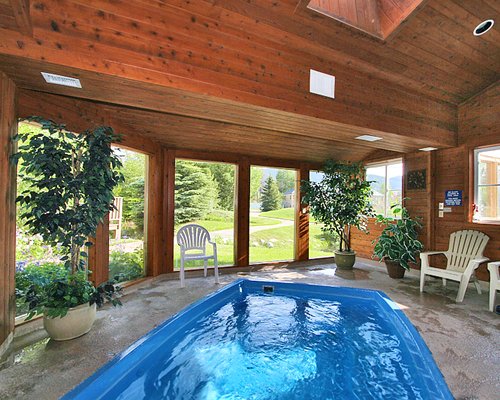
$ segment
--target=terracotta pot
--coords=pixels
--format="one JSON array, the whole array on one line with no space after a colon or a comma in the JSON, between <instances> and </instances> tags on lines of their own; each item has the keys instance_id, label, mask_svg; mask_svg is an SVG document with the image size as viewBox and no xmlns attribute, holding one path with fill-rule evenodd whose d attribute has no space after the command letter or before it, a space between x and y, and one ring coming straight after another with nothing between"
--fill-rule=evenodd
<instances>
[{"instance_id":1,"label":"terracotta pot","mask_svg":"<svg viewBox=\"0 0 500 400\"><path fill-rule=\"evenodd\" d=\"M384 259L388 273L389 277L393 278L394 279L402 279L404 276L406 270L402 267L398 261L388 260L389 259Z\"/></svg>"},{"instance_id":2,"label":"terracotta pot","mask_svg":"<svg viewBox=\"0 0 500 400\"><path fill-rule=\"evenodd\" d=\"M96 304L91 304L87 303L82 305L69 309L67 314L63 317L50 318L45 315L44 314L43 323L45 329L53 340L60 341L73 339L83 335L89 332L96 318Z\"/></svg>"},{"instance_id":3,"label":"terracotta pot","mask_svg":"<svg viewBox=\"0 0 500 400\"><path fill-rule=\"evenodd\" d=\"M352 270L354 263L355 265L356 253L353 251L336 251L334 252L335 256L335 263L339 269L348 270Z\"/></svg>"}]
</instances>

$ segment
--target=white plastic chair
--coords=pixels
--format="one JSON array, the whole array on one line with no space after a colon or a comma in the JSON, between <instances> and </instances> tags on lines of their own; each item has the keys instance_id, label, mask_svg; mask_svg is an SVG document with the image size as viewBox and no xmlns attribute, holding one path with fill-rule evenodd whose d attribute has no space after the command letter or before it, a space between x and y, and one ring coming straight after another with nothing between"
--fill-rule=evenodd
<instances>
[{"instance_id":1,"label":"white plastic chair","mask_svg":"<svg viewBox=\"0 0 500 400\"><path fill-rule=\"evenodd\" d=\"M498 290L500 290L500 276L499 272L500 262L493 262L488 264L488 269L490 274L489 295L489 310L493 312L495 304L496 292Z\"/></svg>"},{"instance_id":2,"label":"white plastic chair","mask_svg":"<svg viewBox=\"0 0 500 400\"><path fill-rule=\"evenodd\" d=\"M216 243L211 241L209 232L206 229L199 225L193 224L188 224L179 229L177 236L177 242L180 247L181 256L180 259L180 273L181 287L185 286L184 282L185 276L184 266L186 261L195 260L204 260L204 276L207 276L208 259L214 259L215 283L218 285L219 281L217 251ZM213 255L206 255L206 248L207 242L213 246Z\"/></svg>"},{"instance_id":3,"label":"white plastic chair","mask_svg":"<svg viewBox=\"0 0 500 400\"><path fill-rule=\"evenodd\" d=\"M458 293L456 299L457 303L462 302L471 277L474 279L474 283L479 294L481 294L481 288L475 276L475 271L481 263L490 260L482 255L489 240L488 236L481 232L472 230L464 230L455 232L450 235L449 247L447 251L439 251L421 252L420 292L423 292L426 275L441 277L445 287L447 279L460 282ZM444 254L447 259L447 264L446 269L437 268L429 266L429 255Z\"/></svg>"}]
</instances>

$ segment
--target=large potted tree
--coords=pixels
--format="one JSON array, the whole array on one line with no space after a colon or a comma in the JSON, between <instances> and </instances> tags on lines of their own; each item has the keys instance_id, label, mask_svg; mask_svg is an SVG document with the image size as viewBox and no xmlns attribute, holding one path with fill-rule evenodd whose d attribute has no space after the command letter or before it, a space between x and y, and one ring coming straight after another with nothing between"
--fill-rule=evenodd
<instances>
[{"instance_id":1,"label":"large potted tree","mask_svg":"<svg viewBox=\"0 0 500 400\"><path fill-rule=\"evenodd\" d=\"M364 179L364 169L361 163L346 163L329 160L325 164L323 170L324 175L320 182L302 181L302 189L304 193L303 202L309 206L310 212L315 219L322 224L322 231L336 235L339 241L339 247L335 254L335 262L338 268L351 270L355 262L355 253L351 247L350 227L355 227L362 231L367 233L367 218L375 215L370 202L371 192L370 183Z\"/></svg>"},{"instance_id":2,"label":"large potted tree","mask_svg":"<svg viewBox=\"0 0 500 400\"><path fill-rule=\"evenodd\" d=\"M377 223L385 226L381 234L374 242L375 244L373 256L385 262L389 277L396 279L400 279L404 277L405 271L410 269L410 263L415 263L418 253L422 251L423 245L418 239L418 230L422 226L418 218L411 218L407 209L400 205L394 205L391 210L396 218L384 217L381 215L377 215Z\"/></svg>"},{"instance_id":3,"label":"large potted tree","mask_svg":"<svg viewBox=\"0 0 500 400\"><path fill-rule=\"evenodd\" d=\"M29 117L26 121L37 125L41 128L19 135L20 145L17 153L13 155L13 162L20 162L19 174L25 184L17 199L20 209L20 216L29 234L42 236L44 242L63 250L64 255L61 259L65 267L65 272L60 270L44 282L33 281L23 293L17 293L28 305L28 319L43 312L45 328L53 339L62 340L72 339L88 332L94 322L97 306L101 306L106 298L115 305L119 303L119 290L110 281L96 288L88 280L87 254L86 247L90 246L89 237L94 236L98 225L110 210L113 202L113 189L123 178L119 170L121 162L111 149L111 143L118 139L110 127L98 127L80 134L75 134L66 130L64 125L38 117Z\"/></svg>"}]
</instances>

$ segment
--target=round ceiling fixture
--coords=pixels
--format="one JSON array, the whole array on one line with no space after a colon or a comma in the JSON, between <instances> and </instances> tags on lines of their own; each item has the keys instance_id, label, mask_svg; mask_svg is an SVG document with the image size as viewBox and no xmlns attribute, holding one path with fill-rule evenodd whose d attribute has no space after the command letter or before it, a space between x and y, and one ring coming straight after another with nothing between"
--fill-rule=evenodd
<instances>
[{"instance_id":1,"label":"round ceiling fixture","mask_svg":"<svg viewBox=\"0 0 500 400\"><path fill-rule=\"evenodd\" d=\"M482 22L475 28L473 32L474 36L478 36L482 35L488 31L492 28L494 24L494 20L493 19L489 19Z\"/></svg>"}]
</instances>

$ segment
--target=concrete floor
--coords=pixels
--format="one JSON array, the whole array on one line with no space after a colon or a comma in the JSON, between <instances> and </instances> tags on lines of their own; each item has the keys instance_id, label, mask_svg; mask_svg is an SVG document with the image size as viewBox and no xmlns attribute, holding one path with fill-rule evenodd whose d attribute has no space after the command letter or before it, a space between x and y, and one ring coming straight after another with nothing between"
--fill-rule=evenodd
<instances>
[{"instance_id":1,"label":"concrete floor","mask_svg":"<svg viewBox=\"0 0 500 400\"><path fill-rule=\"evenodd\" d=\"M424 338L456 399L500 399L500 317L488 311L488 293L478 295L471 284L463 304L454 304L458 284L450 283L447 288L442 288L440 279L429 282L423 295L419 293L417 272L413 271L402 280L391 280L379 264L366 260L359 260L353 271L336 271L333 264L309 263L299 267L264 267L245 273L223 274L221 280L222 286L240 277L313 283L336 286L347 286L382 290L403 307L404 311ZM55 342L47 339L39 321L28 327L24 326L17 331L12 353L0 364L0 399L57 399L143 335L188 304L217 289L212 278L188 278L186 289L180 289L178 281L166 280L147 281L137 285L123 299L124 306L117 309L106 306L99 312L94 326L90 333L80 338L65 342Z\"/></svg>"}]
</instances>

